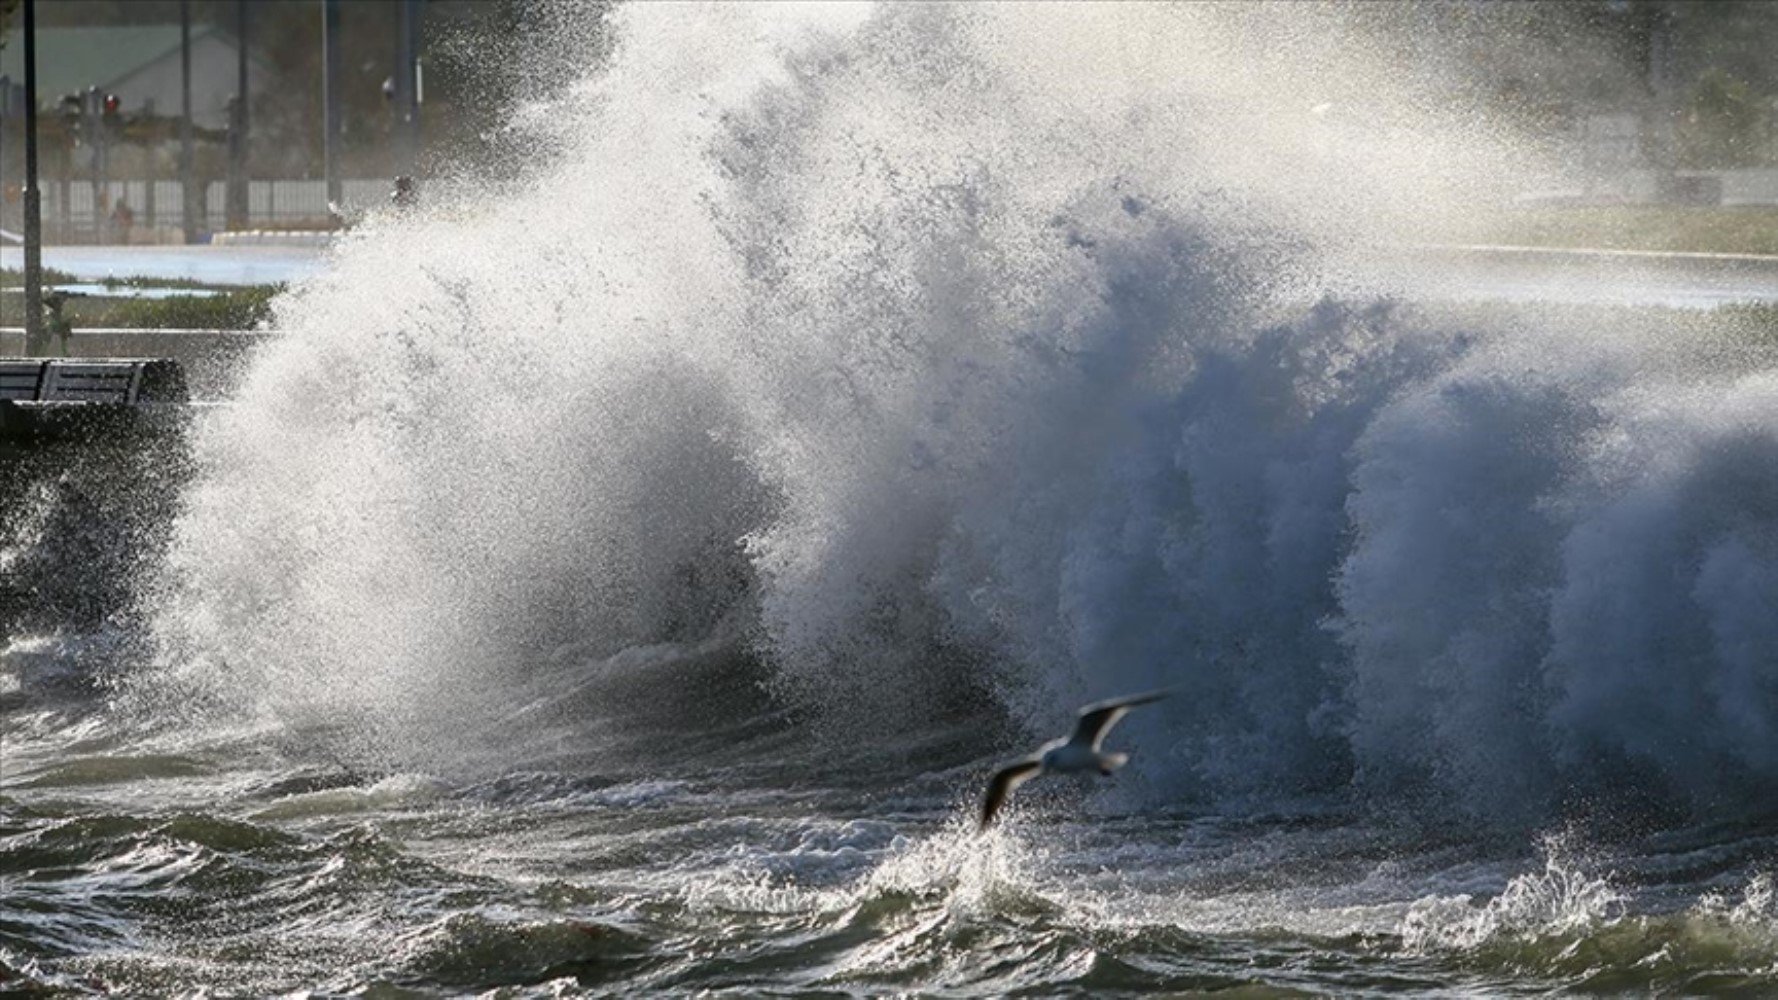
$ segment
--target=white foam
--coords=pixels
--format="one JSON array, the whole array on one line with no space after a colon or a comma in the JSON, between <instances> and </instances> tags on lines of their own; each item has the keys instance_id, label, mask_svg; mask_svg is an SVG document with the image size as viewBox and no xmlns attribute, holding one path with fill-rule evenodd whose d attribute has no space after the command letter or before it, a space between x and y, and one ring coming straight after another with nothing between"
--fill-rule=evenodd
<instances>
[{"instance_id":1,"label":"white foam","mask_svg":"<svg viewBox=\"0 0 1778 1000\"><path fill-rule=\"evenodd\" d=\"M1778 772L1777 575L1778 385L1761 354L1623 328L1516 327L1473 337L1365 306L1302 306L1321 269L1349 251L1468 205L1519 153L1489 119L1448 102L1435 114L1343 8L886 5L876 11L636 4L619 11L612 60L523 126L553 157L496 197L437 196L423 213L374 220L335 250L329 272L277 303L279 338L252 358L236 403L207 417L156 607L163 666L151 685L282 722L327 721L403 767L441 768L503 746L515 691L562 647L589 663L663 641L695 641L737 615L788 696L823 718L899 727L935 688L987 687L1035 731L1053 731L1066 706L1105 692L1170 685L1180 695L1124 723L1141 802L1217 797L1253 802L1346 788L1440 790L1482 817L1541 817L1563 789L1607 787L1628 767L1661 775L1674 798L1725 794Z\"/></svg>"}]
</instances>

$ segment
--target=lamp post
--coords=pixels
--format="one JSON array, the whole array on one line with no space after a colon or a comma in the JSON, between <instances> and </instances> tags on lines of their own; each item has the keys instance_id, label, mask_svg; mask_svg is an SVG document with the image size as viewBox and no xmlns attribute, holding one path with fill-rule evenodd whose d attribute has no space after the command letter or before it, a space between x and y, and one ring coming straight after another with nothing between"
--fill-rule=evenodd
<instances>
[{"instance_id":1,"label":"lamp post","mask_svg":"<svg viewBox=\"0 0 1778 1000\"><path fill-rule=\"evenodd\" d=\"M229 181L227 187L227 222L230 229L247 228L250 209L248 163L248 136L250 120L249 64L248 55L249 9L246 0L237 0L236 15L238 41L237 60L237 92L231 105L229 123L230 153Z\"/></svg>"},{"instance_id":2,"label":"lamp post","mask_svg":"<svg viewBox=\"0 0 1778 1000\"><path fill-rule=\"evenodd\" d=\"M395 139L395 172L399 175L411 175L415 173L419 149L420 113L418 55L420 28L420 14L418 0L397 0L397 49L393 87Z\"/></svg>"},{"instance_id":3,"label":"lamp post","mask_svg":"<svg viewBox=\"0 0 1778 1000\"><path fill-rule=\"evenodd\" d=\"M42 354L47 346L42 314L41 201L38 179L37 99L35 24L35 0L24 0L24 74L25 96L24 122L25 134L25 187L23 195L25 310L25 345L27 355Z\"/></svg>"},{"instance_id":4,"label":"lamp post","mask_svg":"<svg viewBox=\"0 0 1778 1000\"><path fill-rule=\"evenodd\" d=\"M340 0L322 0L323 90L323 161L326 195L330 212L341 203L341 183L338 167L341 115L339 70L340 56L339 30L340 26Z\"/></svg>"},{"instance_id":5,"label":"lamp post","mask_svg":"<svg viewBox=\"0 0 1778 1000\"><path fill-rule=\"evenodd\" d=\"M180 173L182 188L182 227L184 231L184 241L189 244L197 240L199 201L202 195L194 181L195 163L192 118L192 104L190 22L189 0L180 0L182 113L180 125L181 152L180 157Z\"/></svg>"}]
</instances>

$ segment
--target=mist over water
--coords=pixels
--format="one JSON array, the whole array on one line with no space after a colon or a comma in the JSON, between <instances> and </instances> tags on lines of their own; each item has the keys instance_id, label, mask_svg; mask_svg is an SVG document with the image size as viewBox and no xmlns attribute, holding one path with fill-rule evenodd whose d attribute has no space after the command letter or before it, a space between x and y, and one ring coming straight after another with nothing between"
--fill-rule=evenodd
<instances>
[{"instance_id":1,"label":"mist over water","mask_svg":"<svg viewBox=\"0 0 1778 1000\"><path fill-rule=\"evenodd\" d=\"M1134 688L1173 686L1180 696L1128 724L1139 751L1127 793L1152 806L1355 792L1537 823L1571 800L1614 792L1671 806L1753 807L1778 770L1778 378L1769 352L1644 329L1446 326L1387 303L1321 297L1322 275L1437 218L1478 210L1530 156L1496 125L1430 99L1386 70L1389 48L1336 9L1237 7L634 7L612 15L613 55L521 128L548 154L518 190L483 199L470 184L442 187L421 215L380 219L342 246L330 271L279 304L280 339L253 359L234 402L199 430L199 466L155 602L161 666L147 683L292 722L358 720L375 753L446 767L465 734L500 724L530 681L563 682L634 646L722 641L760 661L770 690L821 720L899 728L929 699L984 691L1016 721L1043 732L1076 700Z\"/></svg>"}]
</instances>

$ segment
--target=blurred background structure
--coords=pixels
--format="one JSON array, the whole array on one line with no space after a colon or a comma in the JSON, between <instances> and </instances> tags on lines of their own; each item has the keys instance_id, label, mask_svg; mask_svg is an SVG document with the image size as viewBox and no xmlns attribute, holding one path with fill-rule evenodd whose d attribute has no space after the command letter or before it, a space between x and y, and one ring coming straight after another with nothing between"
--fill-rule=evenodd
<instances>
[{"instance_id":1,"label":"blurred background structure","mask_svg":"<svg viewBox=\"0 0 1778 1000\"><path fill-rule=\"evenodd\" d=\"M337 225L330 201L349 214L387 201L396 175L431 173L466 158L486 167L501 139L501 109L511 107L519 88L540 85L534 70L523 76L505 71L523 45L549 45L550 8L513 0L38 0L38 85L46 241L53 243L163 243L207 240L213 233L245 229L324 230ZM19 231L23 103L20 0L0 0L0 230ZM328 191L324 23L332 18L338 108L333 164L339 181ZM185 67L189 59L190 154L182 141Z\"/></svg>"},{"instance_id":2,"label":"blurred background structure","mask_svg":"<svg viewBox=\"0 0 1778 1000\"><path fill-rule=\"evenodd\" d=\"M1460 0L1414 5L1415 13L1436 31L1402 33L1396 37L1458 39L1441 53L1406 56L1402 62L1441 71L1441 80L1530 136L1541 137L1552 159L1565 167L1551 190L1526 194L1575 200L1719 204L1778 204L1778 31L1778 4L1765 0Z\"/></svg>"},{"instance_id":3,"label":"blurred background structure","mask_svg":"<svg viewBox=\"0 0 1778 1000\"><path fill-rule=\"evenodd\" d=\"M40 85L46 237L52 243L202 241L229 229L325 230L337 224L330 202L349 213L387 201L395 176L433 174L456 162L499 170L513 99L564 84L582 67L535 57L551 46L560 8L527 0L38 0ZM1419 74L1457 105L1490 107L1502 123L1537 139L1555 171L1519 199L1535 205L1778 205L1778 3L1763 0L1442 0L1422 3L1353 5L1354 18L1375 20L1403 73ZM22 92L18 0L0 0L0 230L19 231ZM335 67L338 106L330 191L324 79L330 60ZM183 74L189 56L190 153L182 140ZM324 22L332 16L337 45L324 46Z\"/></svg>"}]
</instances>

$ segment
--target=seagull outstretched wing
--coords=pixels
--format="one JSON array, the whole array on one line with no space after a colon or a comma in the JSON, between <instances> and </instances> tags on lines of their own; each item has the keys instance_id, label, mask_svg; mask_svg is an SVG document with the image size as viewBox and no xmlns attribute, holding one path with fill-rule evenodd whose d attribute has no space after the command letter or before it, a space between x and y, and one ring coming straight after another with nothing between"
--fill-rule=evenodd
<instances>
[{"instance_id":1,"label":"seagull outstretched wing","mask_svg":"<svg viewBox=\"0 0 1778 1000\"><path fill-rule=\"evenodd\" d=\"M1017 787L1039 773L1042 766L1037 757L1024 759L1005 766L995 773L990 781L983 803L979 828L986 829L992 822L994 817Z\"/></svg>"},{"instance_id":2,"label":"seagull outstretched wing","mask_svg":"<svg viewBox=\"0 0 1778 1000\"><path fill-rule=\"evenodd\" d=\"M1105 736L1116 722L1131 708L1156 701L1168 696L1170 692L1162 690L1112 699L1088 705L1080 711L1077 723L1069 739L1069 743L1087 746L1097 753Z\"/></svg>"}]
</instances>

